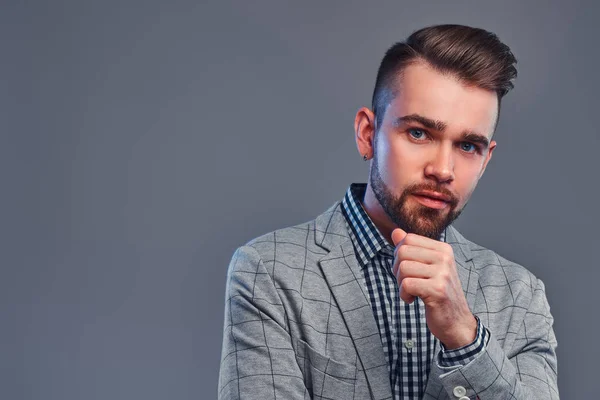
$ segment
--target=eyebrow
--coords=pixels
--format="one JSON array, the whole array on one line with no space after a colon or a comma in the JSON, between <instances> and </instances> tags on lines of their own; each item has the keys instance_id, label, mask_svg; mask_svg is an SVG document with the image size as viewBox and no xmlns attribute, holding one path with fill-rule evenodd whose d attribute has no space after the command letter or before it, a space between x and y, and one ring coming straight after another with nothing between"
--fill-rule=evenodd
<instances>
[{"instance_id":1,"label":"eyebrow","mask_svg":"<svg viewBox=\"0 0 600 400\"><path fill-rule=\"evenodd\" d=\"M433 119L417 114L411 114L396 118L393 123L394 128L413 122L419 123L429 129L442 132L447 128L447 124L442 121ZM475 131L470 130L461 131L461 140L476 143L483 147L485 150L489 145L489 139L484 135Z\"/></svg>"}]
</instances>

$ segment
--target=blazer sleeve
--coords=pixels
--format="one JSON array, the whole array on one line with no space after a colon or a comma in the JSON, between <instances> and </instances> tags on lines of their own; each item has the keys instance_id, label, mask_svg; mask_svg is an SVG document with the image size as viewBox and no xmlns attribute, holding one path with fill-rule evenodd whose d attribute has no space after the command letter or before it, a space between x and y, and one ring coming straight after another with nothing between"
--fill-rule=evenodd
<instances>
[{"instance_id":1,"label":"blazer sleeve","mask_svg":"<svg viewBox=\"0 0 600 400\"><path fill-rule=\"evenodd\" d=\"M486 349L472 361L465 365L457 368L443 368L436 362L432 363L432 374L437 374L449 398L490 399L515 399L520 400L545 399L560 399L557 384L557 365L556 350L557 344L553 328L553 319L546 296L543 282L538 279L529 304L513 345L514 349L510 351L511 357L507 355L492 332Z\"/></svg>"},{"instance_id":2,"label":"blazer sleeve","mask_svg":"<svg viewBox=\"0 0 600 400\"><path fill-rule=\"evenodd\" d=\"M235 251L228 269L226 285L226 299L223 338L218 389L218 398L223 400L228 399L304 399L306 390L302 374L293 349L284 308L273 281L256 250L250 246L242 246Z\"/></svg>"}]
</instances>

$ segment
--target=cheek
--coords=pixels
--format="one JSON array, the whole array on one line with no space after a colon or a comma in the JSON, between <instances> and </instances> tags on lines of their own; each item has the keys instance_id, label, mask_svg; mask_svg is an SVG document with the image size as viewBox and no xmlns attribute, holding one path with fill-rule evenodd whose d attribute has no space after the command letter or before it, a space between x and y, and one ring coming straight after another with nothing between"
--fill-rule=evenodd
<instances>
[{"instance_id":1,"label":"cheek","mask_svg":"<svg viewBox=\"0 0 600 400\"><path fill-rule=\"evenodd\" d=\"M470 160L455 168L455 177L456 189L461 197L461 203L466 203L477 186L482 165L480 162L474 162Z\"/></svg>"},{"instance_id":2,"label":"cheek","mask_svg":"<svg viewBox=\"0 0 600 400\"><path fill-rule=\"evenodd\" d=\"M422 163L426 156L425 150L426 150L425 146L412 145L409 143L404 142L399 140L393 148L392 147L390 153L398 163L417 166Z\"/></svg>"},{"instance_id":3,"label":"cheek","mask_svg":"<svg viewBox=\"0 0 600 400\"><path fill-rule=\"evenodd\" d=\"M381 153L382 163L386 164L381 166L387 168L390 176L397 179L408 178L413 174L417 174L423 166L423 161L426 157L420 152L418 147L412 146L399 138L395 140L387 143L377 148Z\"/></svg>"}]
</instances>

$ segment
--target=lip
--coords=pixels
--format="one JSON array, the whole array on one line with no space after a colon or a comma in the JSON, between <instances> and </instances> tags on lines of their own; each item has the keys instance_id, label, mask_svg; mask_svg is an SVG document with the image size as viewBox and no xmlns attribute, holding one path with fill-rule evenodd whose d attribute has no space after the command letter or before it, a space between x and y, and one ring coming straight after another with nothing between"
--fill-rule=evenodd
<instances>
[{"instance_id":1,"label":"lip","mask_svg":"<svg viewBox=\"0 0 600 400\"><path fill-rule=\"evenodd\" d=\"M422 191L415 193L415 195L424 197L428 197L437 200L442 201L448 203L451 201L451 197L438 192L430 191Z\"/></svg>"},{"instance_id":2,"label":"lip","mask_svg":"<svg viewBox=\"0 0 600 400\"><path fill-rule=\"evenodd\" d=\"M440 210L447 208L450 204L450 202L439 198L437 198L432 195L420 193L413 194L417 201L421 204L427 207ZM439 194L443 199L448 199L448 196L442 196Z\"/></svg>"}]
</instances>

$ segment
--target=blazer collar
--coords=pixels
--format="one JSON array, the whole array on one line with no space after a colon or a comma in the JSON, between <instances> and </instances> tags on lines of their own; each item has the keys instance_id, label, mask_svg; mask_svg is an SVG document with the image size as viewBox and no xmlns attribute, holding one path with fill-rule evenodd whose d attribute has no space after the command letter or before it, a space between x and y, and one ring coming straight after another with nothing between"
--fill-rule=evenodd
<instances>
[{"instance_id":1,"label":"blazer collar","mask_svg":"<svg viewBox=\"0 0 600 400\"><path fill-rule=\"evenodd\" d=\"M337 201L324 212L315 219L315 243L327 250L331 250L333 248L338 246L345 241L350 239L343 214L341 210L341 201Z\"/></svg>"}]
</instances>

